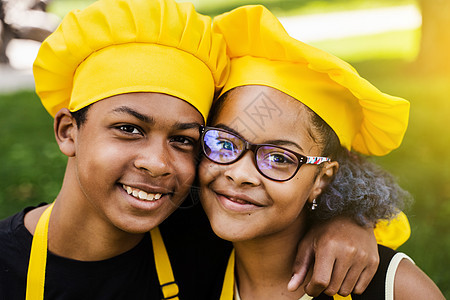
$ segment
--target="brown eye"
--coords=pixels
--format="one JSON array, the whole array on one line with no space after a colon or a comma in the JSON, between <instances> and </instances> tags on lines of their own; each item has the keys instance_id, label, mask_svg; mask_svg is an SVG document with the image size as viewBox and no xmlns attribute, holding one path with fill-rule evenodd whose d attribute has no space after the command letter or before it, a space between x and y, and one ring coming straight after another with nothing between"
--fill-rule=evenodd
<instances>
[{"instance_id":1,"label":"brown eye","mask_svg":"<svg viewBox=\"0 0 450 300\"><path fill-rule=\"evenodd\" d=\"M176 136L172 138L171 141L174 142L184 145L193 145L196 143L192 139L184 136Z\"/></svg>"},{"instance_id":2,"label":"brown eye","mask_svg":"<svg viewBox=\"0 0 450 300\"><path fill-rule=\"evenodd\" d=\"M128 134L141 134L141 133L137 127L130 125L121 125L116 128Z\"/></svg>"}]
</instances>

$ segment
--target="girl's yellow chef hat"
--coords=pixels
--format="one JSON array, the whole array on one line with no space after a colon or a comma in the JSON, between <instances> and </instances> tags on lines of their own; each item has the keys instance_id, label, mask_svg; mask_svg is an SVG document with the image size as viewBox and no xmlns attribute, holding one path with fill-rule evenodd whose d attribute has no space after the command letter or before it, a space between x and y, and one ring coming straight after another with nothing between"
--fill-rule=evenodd
<instances>
[{"instance_id":1,"label":"girl's yellow chef hat","mask_svg":"<svg viewBox=\"0 0 450 300\"><path fill-rule=\"evenodd\" d=\"M37 94L48 111L53 117L60 108L67 107L71 111L76 111L99 100L118 94L137 92L155 92L168 94L182 99L193 105L206 118L215 92L222 87L228 74L229 66L223 39L220 35L211 32L211 18L197 13L191 3L177 3L172 0L101 0L82 10L71 11L63 20L59 27L42 44L33 67Z\"/></svg>"},{"instance_id":2,"label":"girl's yellow chef hat","mask_svg":"<svg viewBox=\"0 0 450 300\"><path fill-rule=\"evenodd\" d=\"M342 146L367 155L385 155L400 145L407 127L409 112L409 101L382 93L358 74L354 68L337 57L299 41L289 36L279 21L265 7L259 5L241 7L217 17L213 20L213 31L223 35L227 44L227 53L231 60L231 69L229 78L221 94L235 87L246 85L266 85L277 89L297 99L309 107L331 126L339 138Z\"/></svg>"}]
</instances>

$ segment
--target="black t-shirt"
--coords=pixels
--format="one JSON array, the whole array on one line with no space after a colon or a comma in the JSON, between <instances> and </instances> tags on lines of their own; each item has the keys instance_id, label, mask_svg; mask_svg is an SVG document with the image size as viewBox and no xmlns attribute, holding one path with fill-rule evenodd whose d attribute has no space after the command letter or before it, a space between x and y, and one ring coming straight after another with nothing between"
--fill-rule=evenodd
<instances>
[{"instance_id":1,"label":"black t-shirt","mask_svg":"<svg viewBox=\"0 0 450 300\"><path fill-rule=\"evenodd\" d=\"M103 261L87 262L72 260L48 253L44 294L44 299L162 299L159 283L156 272L150 235L146 234L143 240L134 248L118 256ZM220 293L220 288L223 281L224 272L230 251L231 245L215 236L210 228L208 221L201 207L197 207L176 212L159 227L161 231L170 259L176 280L180 289L179 299L213 299L215 294ZM23 211L4 220L0 221L0 300L25 299L26 280L29 257L31 248L32 236L24 225L24 215L34 207L29 207Z\"/></svg>"}]
</instances>

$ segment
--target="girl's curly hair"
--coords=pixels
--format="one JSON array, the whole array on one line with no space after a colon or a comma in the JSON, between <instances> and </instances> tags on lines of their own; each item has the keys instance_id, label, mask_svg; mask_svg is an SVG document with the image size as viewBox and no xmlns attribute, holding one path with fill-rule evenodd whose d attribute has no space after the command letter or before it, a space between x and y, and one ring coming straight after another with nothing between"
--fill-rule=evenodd
<instances>
[{"instance_id":1,"label":"girl's curly hair","mask_svg":"<svg viewBox=\"0 0 450 300\"><path fill-rule=\"evenodd\" d=\"M374 225L380 220L388 220L393 218L408 205L411 200L410 194L399 186L392 175L365 157L356 153L349 151L341 146L338 137L328 124L313 111L309 109L312 122L312 127L317 136L316 138L319 143L323 145L322 155L327 156L339 163L339 169L333 180L324 191L317 199L318 203L316 210L312 211L311 217L315 220L323 220L344 215L352 218L361 225Z\"/></svg>"}]
</instances>

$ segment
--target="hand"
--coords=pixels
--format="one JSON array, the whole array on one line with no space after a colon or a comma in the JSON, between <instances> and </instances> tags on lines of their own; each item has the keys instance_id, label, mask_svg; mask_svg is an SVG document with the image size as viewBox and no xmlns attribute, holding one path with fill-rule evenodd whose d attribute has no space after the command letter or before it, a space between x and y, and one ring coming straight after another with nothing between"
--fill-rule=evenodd
<instances>
[{"instance_id":1,"label":"hand","mask_svg":"<svg viewBox=\"0 0 450 300\"><path fill-rule=\"evenodd\" d=\"M310 229L298 245L298 251L293 268L294 275L288 285L288 290L295 291L305 282L304 289L309 296L317 296L323 292L330 296L338 294L345 297L351 293L360 294L366 289L377 269L379 261L377 244L372 227L362 227L349 218L340 217L328 221L316 224ZM306 275L313 264L312 274L309 279L305 281Z\"/></svg>"}]
</instances>

